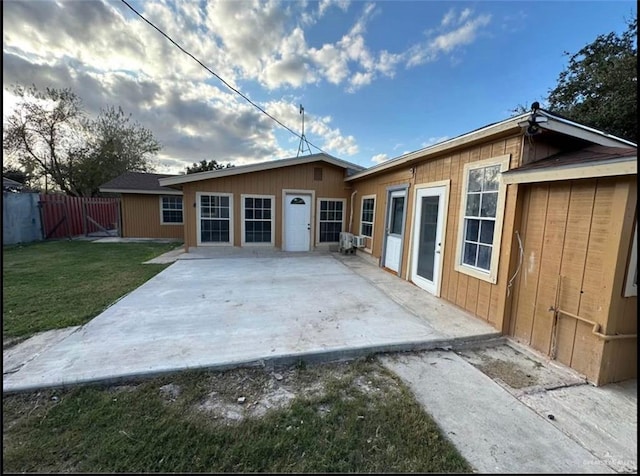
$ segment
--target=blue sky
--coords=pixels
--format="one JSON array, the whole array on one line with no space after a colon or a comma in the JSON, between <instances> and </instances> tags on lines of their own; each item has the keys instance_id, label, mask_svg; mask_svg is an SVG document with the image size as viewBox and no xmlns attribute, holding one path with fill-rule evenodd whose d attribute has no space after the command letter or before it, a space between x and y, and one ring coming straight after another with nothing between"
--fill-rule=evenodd
<instances>
[{"instance_id":1,"label":"blue sky","mask_svg":"<svg viewBox=\"0 0 640 476\"><path fill-rule=\"evenodd\" d=\"M305 135L312 144L337 157L366 167L509 117L516 106L544 100L569 60L564 52L575 53L603 33L626 31L626 21L638 15L634 1L379 1L373 2L338 0L308 1L153 1L130 2L133 7L235 88L296 132L301 132L300 103L305 108ZM154 164L159 173L178 173L194 161L213 159L238 165L296 156L300 140L265 116L161 36L119 1L3 1L3 110L5 118L15 102L6 89L13 84L73 89L81 98L90 115L107 106L120 106L143 126L151 130L164 147Z\"/></svg>"}]
</instances>

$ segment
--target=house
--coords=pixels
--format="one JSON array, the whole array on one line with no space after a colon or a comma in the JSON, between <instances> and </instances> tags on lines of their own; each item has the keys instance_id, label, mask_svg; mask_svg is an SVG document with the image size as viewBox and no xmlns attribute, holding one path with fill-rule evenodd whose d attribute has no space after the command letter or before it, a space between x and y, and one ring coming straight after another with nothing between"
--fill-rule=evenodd
<instances>
[{"instance_id":1,"label":"house","mask_svg":"<svg viewBox=\"0 0 640 476\"><path fill-rule=\"evenodd\" d=\"M358 235L365 246L358 252L384 269L486 321L506 335L578 371L596 385L637 377L637 264L636 247L637 145L536 108L531 111L401 156L367 169L321 154L187 175L159 177L156 183L130 188L106 184L100 190L122 193L124 236L160 236L160 228L175 220L176 236L182 236L187 249L204 246L268 246L290 251L308 251L337 244L341 230ZM139 221L141 225L125 224L127 220Z\"/></svg>"},{"instance_id":2,"label":"house","mask_svg":"<svg viewBox=\"0 0 640 476\"><path fill-rule=\"evenodd\" d=\"M185 249L200 246L266 246L291 251L305 251L337 245L339 233L346 228L350 202L349 187L343 180L349 175L364 168L322 153L262 163L183 175L161 175L128 172L101 186L101 192L120 193L122 202L122 236L129 237L183 238Z\"/></svg>"},{"instance_id":3,"label":"house","mask_svg":"<svg viewBox=\"0 0 640 476\"><path fill-rule=\"evenodd\" d=\"M23 184L19 182L9 178L3 176L3 192L12 192L17 193L22 192L25 188Z\"/></svg>"},{"instance_id":4,"label":"house","mask_svg":"<svg viewBox=\"0 0 640 476\"><path fill-rule=\"evenodd\" d=\"M158 180L162 178L171 177L171 175L136 172L127 172L100 186L100 192L117 194L121 196L120 210L120 220L121 236L125 237L148 238L164 238L183 239L184 233L182 214L182 191L160 186Z\"/></svg>"},{"instance_id":5,"label":"house","mask_svg":"<svg viewBox=\"0 0 640 476\"><path fill-rule=\"evenodd\" d=\"M540 110L536 110L399 157L346 178L355 194L354 233L366 236L366 250L379 265L439 297L462 308L520 342L572 368L597 385L637 377L637 260L636 255L637 145Z\"/></svg>"}]
</instances>

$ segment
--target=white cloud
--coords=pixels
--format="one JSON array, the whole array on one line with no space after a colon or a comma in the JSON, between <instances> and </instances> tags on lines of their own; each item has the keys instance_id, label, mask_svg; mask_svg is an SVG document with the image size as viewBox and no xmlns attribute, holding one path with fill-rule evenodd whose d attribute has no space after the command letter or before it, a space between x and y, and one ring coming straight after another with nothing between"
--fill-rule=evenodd
<instances>
[{"instance_id":1,"label":"white cloud","mask_svg":"<svg viewBox=\"0 0 640 476\"><path fill-rule=\"evenodd\" d=\"M466 45L473 43L482 29L490 23L491 19L491 15L485 14L473 17L473 11L467 8L463 10L457 17L454 9L449 10L444 16L440 23L440 26L437 32L429 31L430 35L438 33L436 36L424 43L414 45L408 50L406 55L407 59L406 64L407 68L413 67L436 60L442 54L448 54Z\"/></svg>"},{"instance_id":2,"label":"white cloud","mask_svg":"<svg viewBox=\"0 0 640 476\"><path fill-rule=\"evenodd\" d=\"M330 0L318 2L282 2L274 0L196 1L148 1L135 5L141 13L217 74L218 79L185 54L119 2L93 0L83 2L3 2L3 83L70 88L80 96L90 114L97 114L102 107L119 105L156 136L164 146L159 158L166 167L207 159L245 163L290 156L298 144L295 138L222 84L219 77L242 92L249 85L264 109L294 130L299 123L298 98L286 91L298 92L308 85L331 85L350 92L359 91L382 77L393 78L400 66L417 66L445 54L453 54L461 47L472 43L490 20L489 15L476 15L469 9L460 11L453 8L443 17L436 32L425 41L401 51L372 48L368 31L385 4ZM309 140L329 153L353 157L359 150L357 140L329 117L307 114L305 118ZM312 45L304 29L309 24L322 21L347 12L356 16L344 31L334 31L335 38ZM287 142L281 138L288 135L294 140ZM11 105L7 99L2 113Z\"/></svg>"},{"instance_id":3,"label":"white cloud","mask_svg":"<svg viewBox=\"0 0 640 476\"><path fill-rule=\"evenodd\" d=\"M483 15L469 21L457 29L438 36L429 43L429 49L434 52L443 52L447 53L459 46L472 43L476 38L479 28L485 26L490 22L491 16L489 15Z\"/></svg>"},{"instance_id":4,"label":"white cloud","mask_svg":"<svg viewBox=\"0 0 640 476\"><path fill-rule=\"evenodd\" d=\"M381 153L382 154L378 154L374 155L371 159L371 163L372 162L376 164L379 164L388 160L389 160L389 158L387 154Z\"/></svg>"},{"instance_id":5,"label":"white cloud","mask_svg":"<svg viewBox=\"0 0 640 476\"><path fill-rule=\"evenodd\" d=\"M454 9L450 9L445 15L441 21L441 26L445 27L450 25L455 19L455 11Z\"/></svg>"},{"instance_id":6,"label":"white cloud","mask_svg":"<svg viewBox=\"0 0 640 476\"><path fill-rule=\"evenodd\" d=\"M427 147L444 141L450 138L448 137L450 136L442 136L440 137L431 137L422 143L422 147Z\"/></svg>"}]
</instances>

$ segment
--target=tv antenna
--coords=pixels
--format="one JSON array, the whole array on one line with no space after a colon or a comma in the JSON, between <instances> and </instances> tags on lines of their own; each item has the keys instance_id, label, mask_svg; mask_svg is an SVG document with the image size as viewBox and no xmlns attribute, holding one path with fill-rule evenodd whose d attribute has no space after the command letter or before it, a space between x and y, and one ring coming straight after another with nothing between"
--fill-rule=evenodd
<instances>
[{"instance_id":1,"label":"tv antenna","mask_svg":"<svg viewBox=\"0 0 640 476\"><path fill-rule=\"evenodd\" d=\"M304 130L304 108L301 103L300 106L299 112L302 116L302 133L300 137L300 141L297 156L298 158L302 152L303 155L305 151L305 143L306 145L306 149L310 155L311 153L310 147L305 135Z\"/></svg>"}]
</instances>

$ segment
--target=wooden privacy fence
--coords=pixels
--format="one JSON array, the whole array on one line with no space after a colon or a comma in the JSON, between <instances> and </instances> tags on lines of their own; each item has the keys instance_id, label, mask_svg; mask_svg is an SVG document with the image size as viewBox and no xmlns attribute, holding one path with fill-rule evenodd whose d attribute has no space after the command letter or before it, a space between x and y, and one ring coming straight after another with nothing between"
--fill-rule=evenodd
<instances>
[{"instance_id":1,"label":"wooden privacy fence","mask_svg":"<svg viewBox=\"0 0 640 476\"><path fill-rule=\"evenodd\" d=\"M38 203L40 210L42 226L43 239L67 237L82 235L86 236L98 233L104 236L118 236L120 227L120 199L114 198L75 197L62 195L46 194L40 194Z\"/></svg>"}]
</instances>

